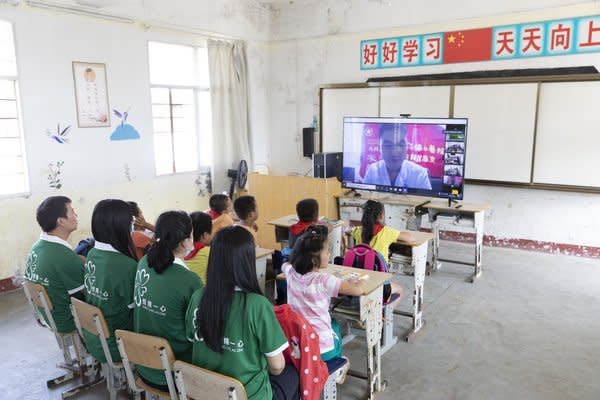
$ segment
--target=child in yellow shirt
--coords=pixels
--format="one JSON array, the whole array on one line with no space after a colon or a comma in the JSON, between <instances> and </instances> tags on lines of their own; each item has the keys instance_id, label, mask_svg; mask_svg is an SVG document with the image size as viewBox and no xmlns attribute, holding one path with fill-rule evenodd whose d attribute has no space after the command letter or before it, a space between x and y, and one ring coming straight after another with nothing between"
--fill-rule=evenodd
<instances>
[{"instance_id":1,"label":"child in yellow shirt","mask_svg":"<svg viewBox=\"0 0 600 400\"><path fill-rule=\"evenodd\" d=\"M362 226L355 229L352 234L355 244L367 244L382 255L386 262L389 263L389 248L392 243L396 243L397 241L408 242L412 241L411 235L407 232L403 232L385 225L385 212L383 203L372 200L368 200L363 207L363 214L361 222ZM392 291L402 296L402 288L398 285L391 283ZM395 302L394 307L399 303L400 299Z\"/></svg>"},{"instance_id":2,"label":"child in yellow shirt","mask_svg":"<svg viewBox=\"0 0 600 400\"><path fill-rule=\"evenodd\" d=\"M207 213L201 212L194 212L189 215L192 220L193 232L194 248L184 259L189 269L199 275L202 281L203 285L206 285L206 276L208 264L208 260L210 251L210 243L212 239L212 218Z\"/></svg>"},{"instance_id":3,"label":"child in yellow shirt","mask_svg":"<svg viewBox=\"0 0 600 400\"><path fill-rule=\"evenodd\" d=\"M210 209L206 211L213 221L213 228L212 235L216 234L222 228L233 225L234 221L231 215L233 210L232 200L226 194L215 194L210 197L209 202Z\"/></svg>"}]
</instances>

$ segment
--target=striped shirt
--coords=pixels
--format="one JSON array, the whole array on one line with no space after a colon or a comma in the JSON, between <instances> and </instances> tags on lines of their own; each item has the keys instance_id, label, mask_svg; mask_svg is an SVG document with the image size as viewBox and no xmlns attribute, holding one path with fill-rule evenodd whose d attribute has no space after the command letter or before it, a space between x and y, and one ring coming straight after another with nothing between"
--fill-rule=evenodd
<instances>
[{"instance_id":1,"label":"striped shirt","mask_svg":"<svg viewBox=\"0 0 600 400\"><path fill-rule=\"evenodd\" d=\"M336 297L340 288L341 280L335 276L321 272L310 272L303 275L297 273L291 264L285 263L282 267L287 283L287 300L290 307L304 317L310 324L318 334L320 339L320 353L326 353L334 349L333 332L331 326L331 317L329 313L329 308L331 301L331 297Z\"/></svg>"}]
</instances>

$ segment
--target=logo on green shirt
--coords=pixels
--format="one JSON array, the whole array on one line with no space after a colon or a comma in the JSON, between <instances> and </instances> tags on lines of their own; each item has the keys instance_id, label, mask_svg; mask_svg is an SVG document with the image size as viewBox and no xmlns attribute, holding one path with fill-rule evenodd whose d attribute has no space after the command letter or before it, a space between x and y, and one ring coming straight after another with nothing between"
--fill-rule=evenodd
<instances>
[{"instance_id":1,"label":"logo on green shirt","mask_svg":"<svg viewBox=\"0 0 600 400\"><path fill-rule=\"evenodd\" d=\"M96 280L95 275L96 268L94 264L90 261L88 261L85 265L84 285L86 289L87 292L93 292L93 286Z\"/></svg>"},{"instance_id":2,"label":"logo on green shirt","mask_svg":"<svg viewBox=\"0 0 600 400\"><path fill-rule=\"evenodd\" d=\"M49 286L49 279L46 277L42 279L40 275L38 274L37 270L37 266L38 256L35 251L31 251L26 260L25 279L34 282L42 284L44 286Z\"/></svg>"},{"instance_id":3,"label":"logo on green shirt","mask_svg":"<svg viewBox=\"0 0 600 400\"><path fill-rule=\"evenodd\" d=\"M105 301L108 300L109 295L106 290L102 291L99 287L95 286L96 280L96 267L94 263L90 260L88 260L85 265L84 285L86 289L87 293L100 299Z\"/></svg>"},{"instance_id":4,"label":"logo on green shirt","mask_svg":"<svg viewBox=\"0 0 600 400\"><path fill-rule=\"evenodd\" d=\"M140 269L142 270L137 271L135 279L134 294L134 299L136 306L141 307L143 297L147 291L147 287L145 285L149 282L150 276L145 269Z\"/></svg>"}]
</instances>

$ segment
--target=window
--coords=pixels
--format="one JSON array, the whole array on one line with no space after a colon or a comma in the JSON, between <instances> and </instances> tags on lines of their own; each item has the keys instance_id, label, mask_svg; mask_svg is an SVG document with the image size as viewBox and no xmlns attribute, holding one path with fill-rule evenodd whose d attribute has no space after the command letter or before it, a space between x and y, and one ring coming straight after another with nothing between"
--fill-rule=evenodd
<instances>
[{"instance_id":1,"label":"window","mask_svg":"<svg viewBox=\"0 0 600 400\"><path fill-rule=\"evenodd\" d=\"M201 166L208 166L212 164L211 114L207 49L181 45L176 45L149 41L149 56L154 142L155 163L157 175L169 174L196 170Z\"/></svg>"},{"instance_id":2,"label":"window","mask_svg":"<svg viewBox=\"0 0 600 400\"><path fill-rule=\"evenodd\" d=\"M13 32L11 23L4 21L0 21L0 196L16 194L28 192L28 183L24 153L24 146L19 117L19 108L17 92L18 84Z\"/></svg>"}]
</instances>

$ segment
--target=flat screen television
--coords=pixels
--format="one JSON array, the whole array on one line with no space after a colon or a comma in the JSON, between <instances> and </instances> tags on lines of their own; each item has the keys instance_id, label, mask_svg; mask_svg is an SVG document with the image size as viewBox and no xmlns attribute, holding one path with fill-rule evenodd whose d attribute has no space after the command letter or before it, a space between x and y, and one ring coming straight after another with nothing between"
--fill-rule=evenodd
<instances>
[{"instance_id":1,"label":"flat screen television","mask_svg":"<svg viewBox=\"0 0 600 400\"><path fill-rule=\"evenodd\" d=\"M459 200L463 198L467 129L467 118L385 118L345 117L343 128L343 159L342 184L345 188L403 194L410 194Z\"/></svg>"}]
</instances>

